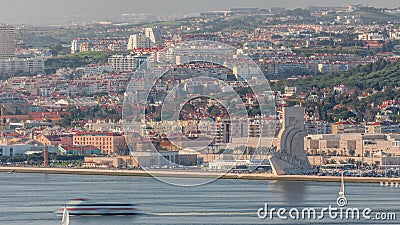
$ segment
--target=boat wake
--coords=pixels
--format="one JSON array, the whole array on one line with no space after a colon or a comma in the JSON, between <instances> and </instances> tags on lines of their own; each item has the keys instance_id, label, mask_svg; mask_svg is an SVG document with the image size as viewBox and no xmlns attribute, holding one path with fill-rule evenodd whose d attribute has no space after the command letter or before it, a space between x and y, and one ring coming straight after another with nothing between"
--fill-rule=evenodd
<instances>
[{"instance_id":1,"label":"boat wake","mask_svg":"<svg viewBox=\"0 0 400 225\"><path fill-rule=\"evenodd\" d=\"M223 215L229 216L233 216L238 215L236 216L243 215L255 215L255 212L239 212L228 211L224 212L169 212L151 213L145 213L141 215L161 216L225 216Z\"/></svg>"}]
</instances>

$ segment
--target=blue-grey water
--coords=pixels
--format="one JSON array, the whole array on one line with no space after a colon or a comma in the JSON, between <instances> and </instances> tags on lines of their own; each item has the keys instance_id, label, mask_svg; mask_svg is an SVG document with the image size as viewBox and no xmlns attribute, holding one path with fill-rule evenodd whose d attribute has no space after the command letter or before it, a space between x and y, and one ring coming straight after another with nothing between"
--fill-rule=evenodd
<instances>
[{"instance_id":1,"label":"blue-grey water","mask_svg":"<svg viewBox=\"0 0 400 225\"><path fill-rule=\"evenodd\" d=\"M362 220L358 221L336 220L280 220L275 218L271 220L262 220L257 217L257 210L266 203L271 207L297 207L301 208L308 207L322 208L330 205L335 206L340 183L294 182L243 180L218 180L209 184L195 187L179 187L166 184L153 178L137 177L126 177L38 174L0 173L0 225L7 225L52 225L61 224L61 218L56 216L53 212L64 205L71 198L84 197L96 201L119 201L136 203L141 215L131 216L71 217L71 225L93 225L104 224L108 225L143 224L331 224L400 224L400 189L379 186L379 184L346 184L346 193L349 203L349 207L370 208L375 212L397 212L397 220L379 222Z\"/></svg>"}]
</instances>

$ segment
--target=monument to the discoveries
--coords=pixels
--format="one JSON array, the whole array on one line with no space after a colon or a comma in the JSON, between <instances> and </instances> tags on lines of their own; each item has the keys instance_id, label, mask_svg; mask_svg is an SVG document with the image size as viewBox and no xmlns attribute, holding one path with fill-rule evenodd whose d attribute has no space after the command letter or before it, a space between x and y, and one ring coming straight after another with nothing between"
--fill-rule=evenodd
<instances>
[{"instance_id":1,"label":"monument to the discoveries","mask_svg":"<svg viewBox=\"0 0 400 225\"><path fill-rule=\"evenodd\" d=\"M277 149L273 152L269 158L274 173L278 175L308 174L312 173L314 172L307 157L306 153L304 149L304 138L306 134L304 124L304 108L300 107L284 107L283 110L283 119L282 128L278 134Z\"/></svg>"}]
</instances>

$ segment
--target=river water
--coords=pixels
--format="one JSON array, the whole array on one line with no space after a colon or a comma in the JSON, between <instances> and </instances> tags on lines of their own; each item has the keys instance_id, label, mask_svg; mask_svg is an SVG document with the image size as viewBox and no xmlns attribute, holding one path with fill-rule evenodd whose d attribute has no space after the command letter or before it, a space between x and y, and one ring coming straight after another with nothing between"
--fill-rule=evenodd
<instances>
[{"instance_id":1,"label":"river water","mask_svg":"<svg viewBox=\"0 0 400 225\"><path fill-rule=\"evenodd\" d=\"M331 224L400 224L400 188L380 187L379 184L346 184L346 196L348 200L348 207L370 208L375 212L395 212L397 217L395 221L357 220L334 220L325 218L321 220L284 220L276 218L263 220L257 217L257 210L268 203L269 207L279 208L283 207L287 208L298 207L300 210L305 207L323 208L330 205L336 206L340 183L296 182L243 180L219 180L205 185L193 187L179 187L166 184L153 178L139 177L93 176L75 175L31 174L16 173L12 174L0 173L0 189L1 193L0 225L52 225L61 224L61 218L56 216L53 212L64 205L71 198L87 198L94 201L119 201L135 203L141 215L129 216L91 216L71 217L71 225L96 225L103 224L107 225L144 224Z\"/></svg>"}]
</instances>

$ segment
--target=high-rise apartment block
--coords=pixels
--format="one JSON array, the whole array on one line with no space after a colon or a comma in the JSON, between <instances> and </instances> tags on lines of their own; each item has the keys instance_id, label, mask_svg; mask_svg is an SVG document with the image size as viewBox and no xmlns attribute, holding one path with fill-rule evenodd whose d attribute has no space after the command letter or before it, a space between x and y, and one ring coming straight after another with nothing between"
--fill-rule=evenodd
<instances>
[{"instance_id":1,"label":"high-rise apartment block","mask_svg":"<svg viewBox=\"0 0 400 225\"><path fill-rule=\"evenodd\" d=\"M148 39L145 35L138 33L140 34L135 34L130 36L128 43L127 49L130 50L132 50L140 48L148 48L153 47L151 44L149 37Z\"/></svg>"},{"instance_id":2,"label":"high-rise apartment block","mask_svg":"<svg viewBox=\"0 0 400 225\"><path fill-rule=\"evenodd\" d=\"M15 56L15 28L12 26L7 25L3 24L0 24L0 59L7 59L14 58Z\"/></svg>"},{"instance_id":3,"label":"high-rise apartment block","mask_svg":"<svg viewBox=\"0 0 400 225\"><path fill-rule=\"evenodd\" d=\"M164 45L162 37L161 30L158 28L145 28L145 32L143 35L142 33L136 34L131 35L129 39L127 48L128 50L132 50L142 48L146 48L161 47Z\"/></svg>"},{"instance_id":4,"label":"high-rise apartment block","mask_svg":"<svg viewBox=\"0 0 400 225\"><path fill-rule=\"evenodd\" d=\"M151 40L149 41L155 45L155 46L159 47L163 46L164 43L163 42L161 31L159 28L145 28L145 36Z\"/></svg>"},{"instance_id":5,"label":"high-rise apartment block","mask_svg":"<svg viewBox=\"0 0 400 225\"><path fill-rule=\"evenodd\" d=\"M108 63L112 70L118 72L122 72L133 71L137 69L141 64L145 62L147 63L146 67L147 69L149 65L149 61L148 63L147 60L149 56L147 55L135 55L129 54L131 55L114 55L108 58Z\"/></svg>"}]
</instances>

